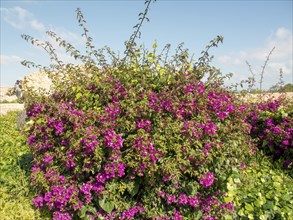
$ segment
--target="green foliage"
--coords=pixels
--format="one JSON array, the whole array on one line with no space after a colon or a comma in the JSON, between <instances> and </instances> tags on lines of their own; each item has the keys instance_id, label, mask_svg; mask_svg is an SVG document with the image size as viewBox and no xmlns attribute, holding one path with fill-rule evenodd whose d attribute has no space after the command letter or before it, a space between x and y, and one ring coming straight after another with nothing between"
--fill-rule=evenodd
<instances>
[{"instance_id":1,"label":"green foliage","mask_svg":"<svg viewBox=\"0 0 293 220\"><path fill-rule=\"evenodd\" d=\"M234 219L237 217L241 219L292 219L293 217L293 183L292 178L279 169L277 169L260 151L255 159L255 162L251 163L247 168L244 168L242 172L234 172L229 179L227 186L227 196L224 201L234 201L236 214L235 212L234 215L226 216L226 219Z\"/></svg>"},{"instance_id":2,"label":"green foliage","mask_svg":"<svg viewBox=\"0 0 293 220\"><path fill-rule=\"evenodd\" d=\"M7 101L9 100L3 99L5 100L1 100L0 103L1 104L6 104L13 103L17 103L17 100Z\"/></svg>"},{"instance_id":3,"label":"green foliage","mask_svg":"<svg viewBox=\"0 0 293 220\"><path fill-rule=\"evenodd\" d=\"M31 155L26 141L26 137L17 129L15 121L16 121L17 112L11 112L4 116L0 115L0 147L1 151L0 158L0 213L1 219L9 220L19 219L23 220L42 219L46 219L45 216L41 216L40 213L33 208L31 201L35 193L31 192L30 181Z\"/></svg>"},{"instance_id":4,"label":"green foliage","mask_svg":"<svg viewBox=\"0 0 293 220\"><path fill-rule=\"evenodd\" d=\"M283 86L278 85L278 84L273 86L268 90L271 92L293 92L293 84L289 83Z\"/></svg>"}]
</instances>

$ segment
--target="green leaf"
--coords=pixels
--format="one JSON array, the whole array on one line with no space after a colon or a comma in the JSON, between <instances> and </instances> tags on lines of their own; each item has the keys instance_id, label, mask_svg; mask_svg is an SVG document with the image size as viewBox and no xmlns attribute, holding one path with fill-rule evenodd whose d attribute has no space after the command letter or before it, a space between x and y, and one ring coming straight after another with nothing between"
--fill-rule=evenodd
<instances>
[{"instance_id":1,"label":"green leaf","mask_svg":"<svg viewBox=\"0 0 293 220\"><path fill-rule=\"evenodd\" d=\"M234 178L234 183L241 183L240 179L238 178Z\"/></svg>"},{"instance_id":2,"label":"green leaf","mask_svg":"<svg viewBox=\"0 0 293 220\"><path fill-rule=\"evenodd\" d=\"M99 199L99 204L102 209L108 213L111 213L114 208L114 203L110 201L108 201L104 198L100 200Z\"/></svg>"},{"instance_id":3,"label":"green leaf","mask_svg":"<svg viewBox=\"0 0 293 220\"><path fill-rule=\"evenodd\" d=\"M245 205L245 209L248 211L252 212L254 209L252 205L247 203Z\"/></svg>"},{"instance_id":4,"label":"green leaf","mask_svg":"<svg viewBox=\"0 0 293 220\"><path fill-rule=\"evenodd\" d=\"M78 215L81 219L85 218L87 209L84 205L79 211Z\"/></svg>"},{"instance_id":5,"label":"green leaf","mask_svg":"<svg viewBox=\"0 0 293 220\"><path fill-rule=\"evenodd\" d=\"M138 193L139 189L139 181L136 181L132 184L128 184L127 187L128 192L132 195L130 196L134 196Z\"/></svg>"},{"instance_id":6,"label":"green leaf","mask_svg":"<svg viewBox=\"0 0 293 220\"><path fill-rule=\"evenodd\" d=\"M82 98L82 94L81 93L77 93L76 96L76 100L78 100L81 96Z\"/></svg>"}]
</instances>

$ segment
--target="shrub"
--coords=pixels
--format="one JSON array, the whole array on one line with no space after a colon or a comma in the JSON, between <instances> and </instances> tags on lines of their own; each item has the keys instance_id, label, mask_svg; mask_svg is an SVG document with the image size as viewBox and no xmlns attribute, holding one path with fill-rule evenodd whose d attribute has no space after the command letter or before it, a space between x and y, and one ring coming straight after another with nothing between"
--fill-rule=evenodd
<instances>
[{"instance_id":1,"label":"shrub","mask_svg":"<svg viewBox=\"0 0 293 220\"><path fill-rule=\"evenodd\" d=\"M103 64L100 58L104 56L97 53L98 61L94 62L90 57L77 56L86 63L82 66L62 65L58 71L48 72L54 84L54 91L48 96L31 95L26 107L31 126L28 132L28 141L33 156L32 183L40 193L33 201L34 205L40 209L50 210L54 219L70 219L74 218L91 219L164 219L201 218L206 219L221 218L226 212L233 211L233 204L223 202L223 195L227 179L232 169L239 169L242 162L247 160L254 150L249 135L250 126L245 121L246 108L228 91L222 86L223 78L217 69L209 65L211 58L207 51L223 40L219 35L215 40L211 41L195 65L188 61L188 51L179 46L172 60L166 61L168 56L157 55L155 43L151 53L139 46L127 46L129 52L127 58L119 59L110 53L114 59L110 65ZM91 49L91 39L88 38L87 47ZM60 41L51 31L49 35ZM202 80L205 75L210 75L206 81ZM84 25L80 12L81 27Z\"/></svg>"},{"instance_id":2,"label":"shrub","mask_svg":"<svg viewBox=\"0 0 293 220\"><path fill-rule=\"evenodd\" d=\"M33 167L33 183L41 193L33 202L37 207L50 209L53 213L53 218L57 219L61 216L86 218L86 216L123 219L132 218L156 219L183 216L190 218L206 218L222 216L225 211L232 210L232 204L222 203L223 196L222 191L231 168L239 168L241 164L250 154L249 126L244 120L244 109L231 94L216 84L212 86L198 81L191 71L172 73L166 71L164 75L155 74L146 66L141 70L139 65L124 65L119 67L97 72L87 83L77 85L70 90L57 92L40 103L27 107L27 114L33 122L28 140L34 158ZM160 67L161 72L166 68Z\"/></svg>"},{"instance_id":3,"label":"shrub","mask_svg":"<svg viewBox=\"0 0 293 220\"><path fill-rule=\"evenodd\" d=\"M282 159L284 168L292 168L292 161L293 153L292 149L293 143L293 122L292 118L293 114L293 108L292 101L280 98L281 99L270 99L266 101L262 101L251 105L252 110L248 118L248 119L252 126L251 133L252 137L256 139L258 143L258 147L274 160Z\"/></svg>"}]
</instances>

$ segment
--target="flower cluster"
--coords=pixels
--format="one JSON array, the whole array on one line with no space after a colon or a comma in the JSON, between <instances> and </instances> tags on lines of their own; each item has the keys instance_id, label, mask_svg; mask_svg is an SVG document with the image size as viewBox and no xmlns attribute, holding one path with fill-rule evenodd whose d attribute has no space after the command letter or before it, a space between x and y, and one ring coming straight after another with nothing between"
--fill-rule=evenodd
<instances>
[{"instance_id":1,"label":"flower cluster","mask_svg":"<svg viewBox=\"0 0 293 220\"><path fill-rule=\"evenodd\" d=\"M114 162L107 164L106 164L103 172L98 174L96 177L97 182L102 184L106 182L108 180L116 177L123 177L125 174L125 164L121 163Z\"/></svg>"},{"instance_id":2,"label":"flower cluster","mask_svg":"<svg viewBox=\"0 0 293 220\"><path fill-rule=\"evenodd\" d=\"M283 100L270 100L255 104L251 107L255 109L253 110L248 118L248 120L251 125L251 133L252 137L258 141L258 147L269 155L275 160L282 159L284 168L288 168L292 163L293 152L292 148L293 144L293 121L291 116L288 115L292 114L287 106L290 106Z\"/></svg>"},{"instance_id":3,"label":"flower cluster","mask_svg":"<svg viewBox=\"0 0 293 220\"><path fill-rule=\"evenodd\" d=\"M182 208L189 208L192 210L199 210L203 213L204 219L210 219L208 218L215 219L209 214L213 211L214 212L224 213L227 212L231 212L234 210L234 206L232 202L226 203L220 203L219 199L215 196L217 193L213 196L210 195L204 196L198 192L196 196L188 196L184 193L180 192L178 196L173 195L163 191L158 193L159 197L165 200L166 204L176 206L177 208L176 212L181 213L177 210L183 210ZM169 219L168 216L167 218L163 218L165 219Z\"/></svg>"},{"instance_id":4,"label":"flower cluster","mask_svg":"<svg viewBox=\"0 0 293 220\"><path fill-rule=\"evenodd\" d=\"M214 177L212 172L207 172L209 173L205 173L199 180L200 184L204 186L206 188L210 187L213 183L214 181Z\"/></svg>"}]
</instances>

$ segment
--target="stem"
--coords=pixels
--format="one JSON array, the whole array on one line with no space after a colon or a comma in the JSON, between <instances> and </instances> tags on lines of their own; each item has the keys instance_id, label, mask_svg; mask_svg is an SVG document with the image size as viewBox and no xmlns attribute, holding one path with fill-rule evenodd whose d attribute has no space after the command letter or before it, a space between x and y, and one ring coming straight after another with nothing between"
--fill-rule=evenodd
<instances>
[{"instance_id":1,"label":"stem","mask_svg":"<svg viewBox=\"0 0 293 220\"><path fill-rule=\"evenodd\" d=\"M260 81L260 91L262 94L262 88L263 78L264 72L270 57L271 56L273 51L275 48L276 47L273 47L266 58L266 60L264 64L264 66L262 66L262 69Z\"/></svg>"}]
</instances>

